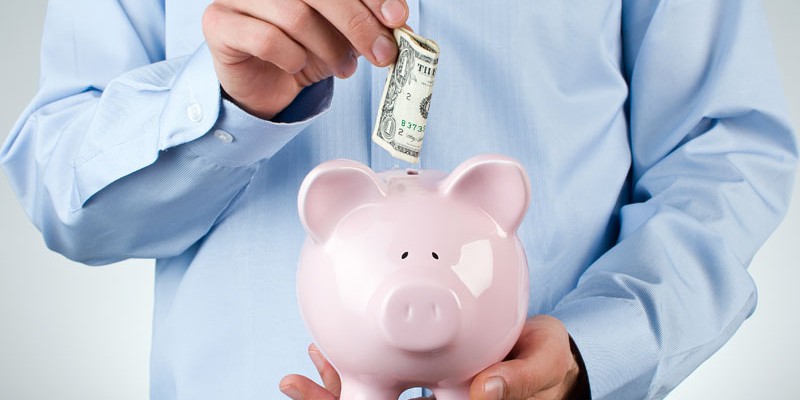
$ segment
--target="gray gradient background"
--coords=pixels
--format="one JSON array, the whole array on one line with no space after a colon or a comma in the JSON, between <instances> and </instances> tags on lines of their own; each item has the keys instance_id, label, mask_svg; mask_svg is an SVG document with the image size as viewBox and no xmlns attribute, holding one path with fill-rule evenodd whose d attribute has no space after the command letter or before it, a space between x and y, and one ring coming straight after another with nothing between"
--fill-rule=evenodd
<instances>
[{"instance_id":1,"label":"gray gradient background","mask_svg":"<svg viewBox=\"0 0 800 400\"><path fill-rule=\"evenodd\" d=\"M133 260L107 267L91 268L74 263L46 249L39 234L30 223L12 192L4 174L0 173L0 341L0 399L16 400L49 399L69 400L146 399L148 394L148 364L151 321L153 272L151 260ZM758 309L726 346L703 365L667 398L671 400L704 399L782 399L797 398L798 381L796 364L800 356L800 343L795 339L800 325L800 300L798 260L800 255L800 184L799 178L791 208L785 221L757 255L750 269L759 287L760 300ZM16 119L34 93L38 77L38 53L46 0L5 2L0 15L0 68L0 141L6 137ZM800 57L798 44L800 0L765 0L766 6L795 128L800 126Z\"/></svg>"}]
</instances>

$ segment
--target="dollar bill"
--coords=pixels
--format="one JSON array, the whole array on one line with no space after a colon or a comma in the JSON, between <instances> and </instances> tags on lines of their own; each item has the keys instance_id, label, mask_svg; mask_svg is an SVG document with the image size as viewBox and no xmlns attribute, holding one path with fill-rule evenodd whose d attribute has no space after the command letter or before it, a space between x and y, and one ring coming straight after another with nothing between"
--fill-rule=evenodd
<instances>
[{"instance_id":1,"label":"dollar bill","mask_svg":"<svg viewBox=\"0 0 800 400\"><path fill-rule=\"evenodd\" d=\"M389 69L372 136L372 140L378 145L387 150L393 157L412 163L418 163L426 126L439 56L439 46L433 41L422 37L404 28L394 29L394 34L398 47L397 61Z\"/></svg>"}]
</instances>

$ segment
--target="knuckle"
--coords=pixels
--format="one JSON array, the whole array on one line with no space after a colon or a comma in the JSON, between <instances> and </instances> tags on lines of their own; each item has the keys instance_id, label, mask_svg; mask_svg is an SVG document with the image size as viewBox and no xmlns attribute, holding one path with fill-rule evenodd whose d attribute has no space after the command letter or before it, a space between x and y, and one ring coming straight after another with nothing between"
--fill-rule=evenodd
<instances>
[{"instance_id":1,"label":"knuckle","mask_svg":"<svg viewBox=\"0 0 800 400\"><path fill-rule=\"evenodd\" d=\"M219 21L222 15L222 10L220 5L216 2L210 4L204 11L202 17L202 21L201 21L203 29L206 34L216 31L220 25Z\"/></svg>"},{"instance_id":2,"label":"knuckle","mask_svg":"<svg viewBox=\"0 0 800 400\"><path fill-rule=\"evenodd\" d=\"M376 22L371 12L365 9L351 16L346 25L346 28L350 34L358 36L363 35L371 31L377 30Z\"/></svg>"},{"instance_id":3,"label":"knuckle","mask_svg":"<svg viewBox=\"0 0 800 400\"><path fill-rule=\"evenodd\" d=\"M261 30L258 34L253 36L253 42L251 48L254 54L253 55L262 60L278 65L289 73L293 73L304 67L306 61L304 55L293 51L286 47L286 43L281 42L287 40L277 27L271 25Z\"/></svg>"},{"instance_id":4,"label":"knuckle","mask_svg":"<svg viewBox=\"0 0 800 400\"><path fill-rule=\"evenodd\" d=\"M277 48L277 33L274 27L267 26L251 37L253 41L252 48L256 56L263 59L268 59L271 54L274 54Z\"/></svg>"},{"instance_id":5,"label":"knuckle","mask_svg":"<svg viewBox=\"0 0 800 400\"><path fill-rule=\"evenodd\" d=\"M296 74L304 68L306 64L306 57L302 56L290 58L285 61L284 70L288 73L292 74Z\"/></svg>"},{"instance_id":6,"label":"knuckle","mask_svg":"<svg viewBox=\"0 0 800 400\"><path fill-rule=\"evenodd\" d=\"M293 7L286 11L286 16L285 29L293 34L300 32L308 28L309 25L312 24L315 17L315 11L310 7L302 3L298 3Z\"/></svg>"},{"instance_id":7,"label":"knuckle","mask_svg":"<svg viewBox=\"0 0 800 400\"><path fill-rule=\"evenodd\" d=\"M308 64L304 70L305 76L311 84L322 80L327 77L332 75L331 71L320 60L316 59Z\"/></svg>"}]
</instances>

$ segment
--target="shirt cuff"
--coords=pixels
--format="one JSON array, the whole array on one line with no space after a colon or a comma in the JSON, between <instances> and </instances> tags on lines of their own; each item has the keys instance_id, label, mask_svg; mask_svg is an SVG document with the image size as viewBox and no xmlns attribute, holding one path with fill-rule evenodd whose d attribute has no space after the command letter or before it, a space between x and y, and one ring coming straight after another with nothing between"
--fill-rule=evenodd
<instances>
[{"instance_id":1,"label":"shirt cuff","mask_svg":"<svg viewBox=\"0 0 800 400\"><path fill-rule=\"evenodd\" d=\"M333 87L333 79L326 79L304 89L291 104L272 121L264 120L249 114L227 99L223 100L219 117L213 127L201 137L186 144L193 153L218 165L234 167L248 165L270 158L299 133L328 110L332 101Z\"/></svg>"},{"instance_id":2,"label":"shirt cuff","mask_svg":"<svg viewBox=\"0 0 800 400\"><path fill-rule=\"evenodd\" d=\"M597 298L593 297L574 301L559 307L551 315L562 321L580 352L587 373L592 399L605 399L634 398L648 392L650 383L655 372L657 348L645 314L638 305L629 300L614 298Z\"/></svg>"},{"instance_id":3,"label":"shirt cuff","mask_svg":"<svg viewBox=\"0 0 800 400\"><path fill-rule=\"evenodd\" d=\"M208 132L216 122L220 112L221 88L213 64L213 59L207 46L203 44L192 54L181 71L174 79L170 88L169 96L160 117L159 132L159 150L165 150L192 141Z\"/></svg>"}]
</instances>

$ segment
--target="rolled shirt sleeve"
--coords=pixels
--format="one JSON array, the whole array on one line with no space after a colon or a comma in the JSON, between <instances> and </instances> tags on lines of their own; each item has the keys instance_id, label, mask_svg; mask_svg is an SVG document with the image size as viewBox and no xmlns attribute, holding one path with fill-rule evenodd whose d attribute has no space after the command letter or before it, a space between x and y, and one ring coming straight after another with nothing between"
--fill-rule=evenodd
<instances>
[{"instance_id":1,"label":"rolled shirt sleeve","mask_svg":"<svg viewBox=\"0 0 800 400\"><path fill-rule=\"evenodd\" d=\"M48 246L72 259L92 264L104 264L132 257L160 258L181 253L206 233L248 183L262 161L270 158L329 107L334 87L331 78L305 89L283 114L284 122L263 121L246 113L229 101L223 101L208 47L201 45L190 55L164 60L163 4L155 1L130 7L128 3L96 0L77 4L53 2L49 5L43 38L41 88L16 125L0 153L0 159L28 215L42 232Z\"/></svg>"}]
</instances>

